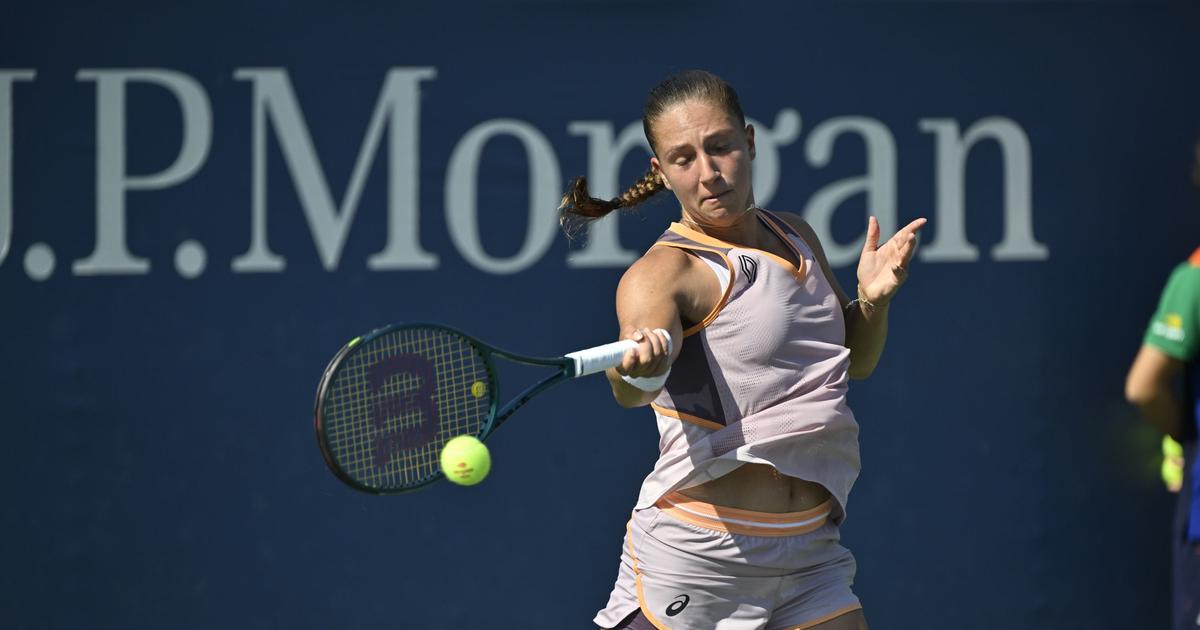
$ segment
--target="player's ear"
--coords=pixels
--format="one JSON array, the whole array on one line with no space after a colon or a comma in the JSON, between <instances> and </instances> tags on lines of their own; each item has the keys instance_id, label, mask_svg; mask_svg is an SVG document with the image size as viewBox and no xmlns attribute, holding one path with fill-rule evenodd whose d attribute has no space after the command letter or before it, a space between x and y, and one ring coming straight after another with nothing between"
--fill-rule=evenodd
<instances>
[{"instance_id":1,"label":"player's ear","mask_svg":"<svg viewBox=\"0 0 1200 630\"><path fill-rule=\"evenodd\" d=\"M650 156L650 162L651 168L658 174L659 178L667 190L673 190L669 181L666 177L661 168L661 164L656 156Z\"/></svg>"},{"instance_id":2,"label":"player's ear","mask_svg":"<svg viewBox=\"0 0 1200 630\"><path fill-rule=\"evenodd\" d=\"M748 150L751 160L755 159L756 153L754 135L755 130L753 124L746 124L745 133L747 141Z\"/></svg>"}]
</instances>

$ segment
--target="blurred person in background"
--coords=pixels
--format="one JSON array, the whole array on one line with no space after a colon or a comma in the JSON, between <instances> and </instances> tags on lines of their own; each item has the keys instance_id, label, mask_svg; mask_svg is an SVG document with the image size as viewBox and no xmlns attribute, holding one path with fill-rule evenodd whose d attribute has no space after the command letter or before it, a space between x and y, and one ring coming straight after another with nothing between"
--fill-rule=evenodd
<instances>
[{"instance_id":1,"label":"blurred person in background","mask_svg":"<svg viewBox=\"0 0 1200 630\"><path fill-rule=\"evenodd\" d=\"M1200 248L1187 259L1173 270L1161 295L1157 309L1144 336L1142 345L1128 373L1125 390L1126 398L1138 408L1144 420L1164 433L1164 482L1180 489L1172 533L1172 628L1179 630L1200 628L1200 477L1197 473L1197 439L1200 420L1200 271ZM1197 143L1192 182L1200 189L1200 143ZM1175 442L1182 445L1182 479L1176 479L1172 467L1178 463L1179 455Z\"/></svg>"}]
</instances>

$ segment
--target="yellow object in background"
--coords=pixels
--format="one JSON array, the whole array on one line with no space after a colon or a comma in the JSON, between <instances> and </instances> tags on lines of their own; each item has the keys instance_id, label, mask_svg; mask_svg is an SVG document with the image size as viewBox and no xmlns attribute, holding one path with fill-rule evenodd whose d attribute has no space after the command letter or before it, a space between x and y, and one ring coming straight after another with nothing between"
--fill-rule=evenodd
<instances>
[{"instance_id":1,"label":"yellow object in background","mask_svg":"<svg viewBox=\"0 0 1200 630\"><path fill-rule=\"evenodd\" d=\"M1163 436L1162 447L1163 460L1161 466L1161 475L1164 483L1169 491L1177 494L1182 488L1184 459L1182 446L1169 436Z\"/></svg>"}]
</instances>

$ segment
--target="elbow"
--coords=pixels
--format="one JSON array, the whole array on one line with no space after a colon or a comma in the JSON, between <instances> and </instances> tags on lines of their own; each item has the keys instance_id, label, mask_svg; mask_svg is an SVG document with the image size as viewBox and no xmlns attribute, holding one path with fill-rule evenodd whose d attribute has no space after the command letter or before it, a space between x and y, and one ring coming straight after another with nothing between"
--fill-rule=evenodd
<instances>
[{"instance_id":1,"label":"elbow","mask_svg":"<svg viewBox=\"0 0 1200 630\"><path fill-rule=\"evenodd\" d=\"M1149 378L1132 370L1126 380L1124 393L1126 401L1135 406L1140 410L1144 412L1148 409L1159 405L1161 401L1171 398L1171 384L1155 378Z\"/></svg>"},{"instance_id":2,"label":"elbow","mask_svg":"<svg viewBox=\"0 0 1200 630\"><path fill-rule=\"evenodd\" d=\"M1144 393L1139 389L1127 383L1125 388L1124 397L1127 402L1135 406L1142 406L1145 402L1146 399Z\"/></svg>"},{"instance_id":3,"label":"elbow","mask_svg":"<svg viewBox=\"0 0 1200 630\"><path fill-rule=\"evenodd\" d=\"M1145 406L1151 402L1155 397L1157 393L1154 387L1148 385L1133 378L1128 378L1126 382L1124 395L1127 402L1140 408Z\"/></svg>"}]
</instances>

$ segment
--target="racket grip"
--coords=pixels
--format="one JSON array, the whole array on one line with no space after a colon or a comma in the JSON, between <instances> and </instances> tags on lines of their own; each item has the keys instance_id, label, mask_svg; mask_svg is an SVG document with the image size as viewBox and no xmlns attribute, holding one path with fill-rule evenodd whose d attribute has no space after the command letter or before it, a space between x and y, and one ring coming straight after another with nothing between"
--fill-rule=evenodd
<instances>
[{"instance_id":1,"label":"racket grip","mask_svg":"<svg viewBox=\"0 0 1200 630\"><path fill-rule=\"evenodd\" d=\"M576 369L575 373L577 377L592 374L620 365L624 355L627 351L636 347L638 342L627 339L570 353L564 356L574 361ZM673 342L669 333L663 329L657 329L656 332L661 332L666 336L668 355L672 352Z\"/></svg>"},{"instance_id":2,"label":"racket grip","mask_svg":"<svg viewBox=\"0 0 1200 630\"><path fill-rule=\"evenodd\" d=\"M582 350L564 355L575 362L575 377L584 376L602 371L620 364L625 353L629 350L636 347L636 342L629 340L624 340Z\"/></svg>"}]
</instances>

